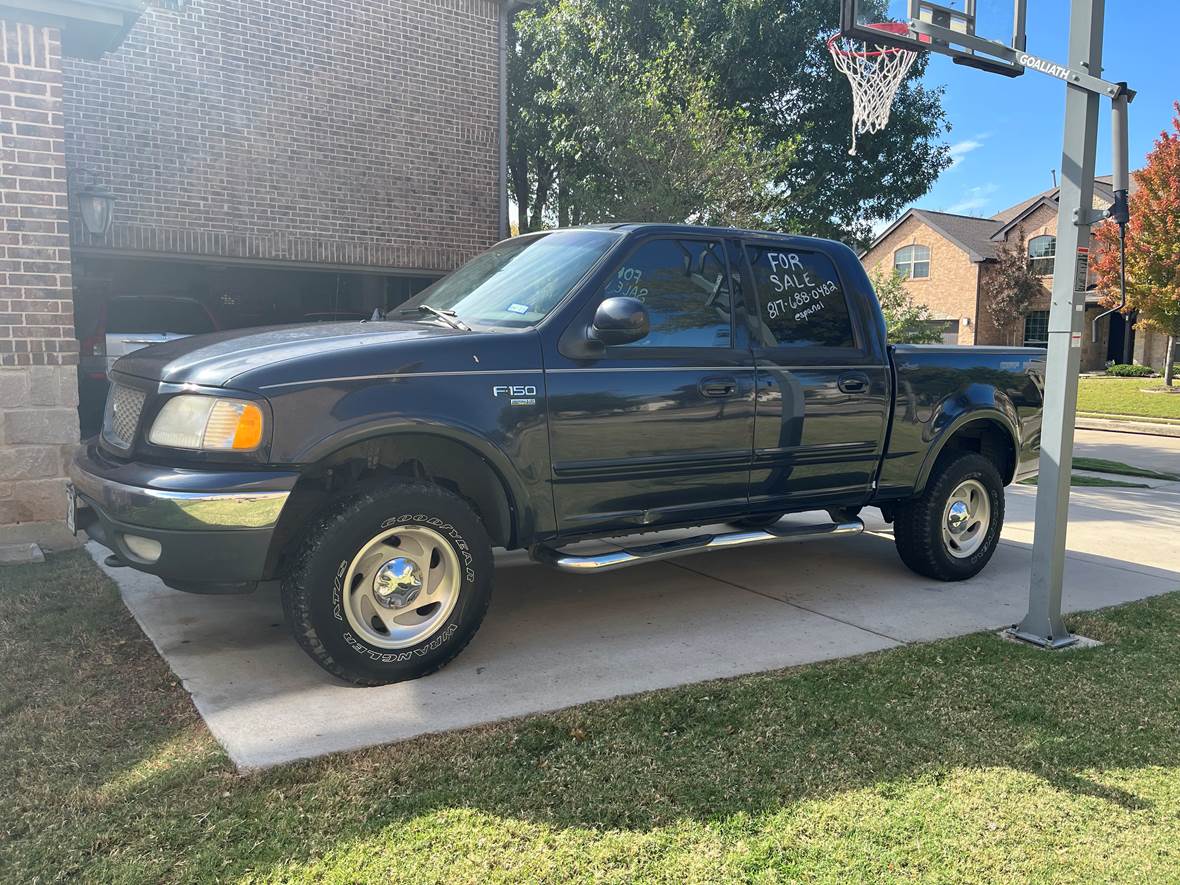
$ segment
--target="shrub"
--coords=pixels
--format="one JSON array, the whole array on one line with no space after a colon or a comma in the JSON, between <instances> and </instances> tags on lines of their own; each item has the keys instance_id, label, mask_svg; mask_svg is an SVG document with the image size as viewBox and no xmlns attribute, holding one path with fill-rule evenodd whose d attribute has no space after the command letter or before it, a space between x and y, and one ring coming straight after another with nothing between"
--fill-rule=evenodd
<instances>
[{"instance_id":1,"label":"shrub","mask_svg":"<svg viewBox=\"0 0 1180 885\"><path fill-rule=\"evenodd\" d=\"M1106 372L1107 375L1122 377L1150 377L1157 374L1152 368L1148 366L1124 364L1115 364L1107 367Z\"/></svg>"}]
</instances>

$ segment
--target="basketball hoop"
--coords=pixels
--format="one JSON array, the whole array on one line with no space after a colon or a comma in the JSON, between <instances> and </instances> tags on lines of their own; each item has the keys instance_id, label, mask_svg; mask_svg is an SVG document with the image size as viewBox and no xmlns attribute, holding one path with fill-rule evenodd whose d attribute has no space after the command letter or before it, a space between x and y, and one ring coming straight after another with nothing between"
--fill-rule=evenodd
<instances>
[{"instance_id":1,"label":"basketball hoop","mask_svg":"<svg viewBox=\"0 0 1180 885\"><path fill-rule=\"evenodd\" d=\"M848 78L853 96L852 146L848 154L856 156L856 135L879 132L889 122L892 100L916 58L918 52L887 44L871 43L839 33L826 42L837 68ZM908 34L909 26L903 23L880 23L868 26L885 33Z\"/></svg>"}]
</instances>

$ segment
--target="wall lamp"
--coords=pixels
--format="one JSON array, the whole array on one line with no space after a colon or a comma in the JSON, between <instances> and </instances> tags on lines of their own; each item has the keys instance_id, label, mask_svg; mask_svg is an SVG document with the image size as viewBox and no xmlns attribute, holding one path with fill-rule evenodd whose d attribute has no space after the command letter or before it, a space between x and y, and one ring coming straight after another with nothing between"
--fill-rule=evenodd
<instances>
[{"instance_id":1,"label":"wall lamp","mask_svg":"<svg viewBox=\"0 0 1180 885\"><path fill-rule=\"evenodd\" d=\"M105 235L111 225L115 200L114 194L102 187L89 184L78 193L78 201L82 219L85 228L92 236L101 237Z\"/></svg>"}]
</instances>

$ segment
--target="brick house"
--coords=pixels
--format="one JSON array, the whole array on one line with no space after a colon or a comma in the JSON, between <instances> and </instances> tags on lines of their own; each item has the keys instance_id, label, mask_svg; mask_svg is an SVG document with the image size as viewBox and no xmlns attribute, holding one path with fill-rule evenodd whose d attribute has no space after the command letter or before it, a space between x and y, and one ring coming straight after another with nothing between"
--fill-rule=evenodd
<instances>
[{"instance_id":1,"label":"brick house","mask_svg":"<svg viewBox=\"0 0 1180 885\"><path fill-rule=\"evenodd\" d=\"M357 314L395 305L499 238L507 219L501 179L501 0L73 0L52 4L29 0L6 0L0 4L0 159L2 280L0 299L0 526L60 519L64 512L64 461L79 438L79 381L82 385L82 431L92 433L104 391L105 336L115 301L154 298L197 303L216 329ZM82 214L83 198L110 216L109 225Z\"/></svg>"},{"instance_id":2,"label":"brick house","mask_svg":"<svg viewBox=\"0 0 1180 885\"><path fill-rule=\"evenodd\" d=\"M868 273L889 273L896 267L906 278L905 286L915 301L928 305L937 321L948 344L1007 344L1044 346L1046 342L1056 237L1058 189L1054 188L1036 195L989 218L911 209L886 229L860 257ZM1019 245L1042 282L1042 291L1021 322L999 329L989 315L987 298L989 265L994 265L996 248L1024 231L1024 241ZM1100 321L1098 341L1092 341L1090 320L1104 311L1091 277L1087 276L1086 321L1081 363L1083 371L1101 369L1108 360L1123 361L1124 343L1138 362L1164 357L1154 334L1136 334L1119 314ZM1106 209L1113 200L1109 176L1095 179L1094 202L1096 209ZM1086 256L1079 256L1077 271L1079 281L1085 272Z\"/></svg>"}]
</instances>

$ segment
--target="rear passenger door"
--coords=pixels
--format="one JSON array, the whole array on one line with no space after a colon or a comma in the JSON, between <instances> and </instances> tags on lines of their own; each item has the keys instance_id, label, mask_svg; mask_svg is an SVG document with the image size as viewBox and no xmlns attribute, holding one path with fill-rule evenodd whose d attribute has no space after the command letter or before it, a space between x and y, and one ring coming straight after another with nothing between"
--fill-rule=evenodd
<instances>
[{"instance_id":1,"label":"rear passenger door","mask_svg":"<svg viewBox=\"0 0 1180 885\"><path fill-rule=\"evenodd\" d=\"M755 296L752 330L757 389L754 448L750 490L752 508L856 505L868 497L884 439L890 381L883 354L874 353L864 305L855 310L833 259L811 243L750 240L743 245Z\"/></svg>"}]
</instances>

